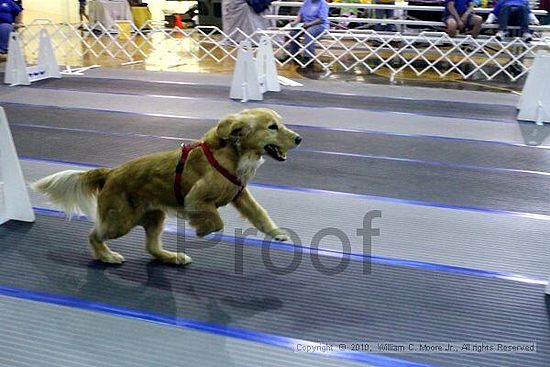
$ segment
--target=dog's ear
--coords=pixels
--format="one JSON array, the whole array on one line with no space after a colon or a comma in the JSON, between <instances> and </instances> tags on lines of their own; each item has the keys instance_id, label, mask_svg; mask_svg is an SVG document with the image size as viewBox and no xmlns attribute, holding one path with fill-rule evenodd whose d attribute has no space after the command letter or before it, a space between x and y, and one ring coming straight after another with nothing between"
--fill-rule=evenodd
<instances>
[{"instance_id":1,"label":"dog's ear","mask_svg":"<svg viewBox=\"0 0 550 367\"><path fill-rule=\"evenodd\" d=\"M223 140L234 139L246 136L251 130L251 128L247 122L239 119L237 115L230 115L223 118L218 124L216 131L217 136Z\"/></svg>"}]
</instances>

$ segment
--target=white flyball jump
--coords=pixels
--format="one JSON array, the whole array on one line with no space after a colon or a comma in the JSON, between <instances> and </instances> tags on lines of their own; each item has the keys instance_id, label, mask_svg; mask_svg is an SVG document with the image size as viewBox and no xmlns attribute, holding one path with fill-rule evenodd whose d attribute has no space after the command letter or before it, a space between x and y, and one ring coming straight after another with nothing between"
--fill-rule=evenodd
<instances>
[{"instance_id":1,"label":"white flyball jump","mask_svg":"<svg viewBox=\"0 0 550 367\"><path fill-rule=\"evenodd\" d=\"M262 93L267 91L280 92L281 89L278 78L276 63L271 42L269 38L263 35L260 40L259 46L256 57L256 68L258 75L259 82Z\"/></svg>"},{"instance_id":2,"label":"white flyball jump","mask_svg":"<svg viewBox=\"0 0 550 367\"><path fill-rule=\"evenodd\" d=\"M4 83L14 86L19 85L29 85L33 82L49 78L61 78L60 69L56 59L49 34L45 29L41 29L40 34L38 61L37 65L28 67L26 65L25 60L18 33L13 31L10 35L8 49L8 57L6 66Z\"/></svg>"},{"instance_id":3,"label":"white flyball jump","mask_svg":"<svg viewBox=\"0 0 550 367\"><path fill-rule=\"evenodd\" d=\"M550 122L550 93L547 88L550 83L550 53L539 51L536 56L533 64L526 80L520 100L519 107L518 120L533 121L538 125L542 125L546 122Z\"/></svg>"},{"instance_id":4,"label":"white flyball jump","mask_svg":"<svg viewBox=\"0 0 550 367\"><path fill-rule=\"evenodd\" d=\"M0 225L10 220L15 220L29 222L35 222L35 216L31 204L29 196L18 158L6 115L4 109L0 106L0 183L2 187L0 191Z\"/></svg>"},{"instance_id":5,"label":"white flyball jump","mask_svg":"<svg viewBox=\"0 0 550 367\"><path fill-rule=\"evenodd\" d=\"M250 41L245 41L241 42L239 49L231 86L230 95L230 99L239 99L243 102L250 100L263 100L263 93L270 91L278 92L281 90L277 74L276 64L270 39L264 35L260 40L256 56L256 60L254 60L252 47Z\"/></svg>"}]
</instances>

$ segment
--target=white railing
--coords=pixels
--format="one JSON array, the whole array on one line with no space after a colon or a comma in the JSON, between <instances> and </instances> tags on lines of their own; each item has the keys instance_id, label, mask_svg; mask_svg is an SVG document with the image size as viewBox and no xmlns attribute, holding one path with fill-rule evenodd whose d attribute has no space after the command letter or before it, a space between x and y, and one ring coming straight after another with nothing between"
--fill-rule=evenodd
<instances>
[{"instance_id":1,"label":"white railing","mask_svg":"<svg viewBox=\"0 0 550 367\"><path fill-rule=\"evenodd\" d=\"M381 19L379 18L366 18L332 17L328 17L328 21L335 24L339 22L346 22L368 24L380 24L411 25L429 27L436 27L445 28L446 24L441 21L427 21L412 19L408 19L405 17L398 17ZM296 18L296 16L286 15L265 15L265 19L284 20L292 20ZM529 25L529 29L536 31L550 31L550 26L546 25ZM482 29L498 29L498 24L483 24ZM519 29L519 26L509 26L508 29Z\"/></svg>"},{"instance_id":2,"label":"white railing","mask_svg":"<svg viewBox=\"0 0 550 367\"><path fill-rule=\"evenodd\" d=\"M436 11L441 12L444 10L444 6L409 5L408 3L400 3L398 2L394 4L374 4L352 3L330 3L327 5L331 8L346 8L369 9L379 9L402 10L413 10L428 11L432 12ZM282 7L293 7L298 8L302 6L303 2L301 1L274 1L270 5ZM474 8L474 13L489 13L494 9L490 8ZM544 10L532 9L532 12L536 15L546 15L547 11Z\"/></svg>"},{"instance_id":3,"label":"white railing","mask_svg":"<svg viewBox=\"0 0 550 367\"><path fill-rule=\"evenodd\" d=\"M435 73L441 77L456 75L464 79L489 80L497 78L514 81L524 76L528 71L536 52L541 49L550 50L550 37L544 37L527 44L518 38L505 42L498 41L495 37L475 38L470 37L452 38L441 32L425 32L409 36L398 33L380 33L373 31L331 31L324 34L317 42L317 50L314 58L304 62L298 54L290 55L287 50L290 42L285 31L275 30L258 31L248 36L238 29L228 35L215 27L200 27L189 29L166 29L163 23L148 22L141 30L133 27L130 34L112 34L99 23L80 31L77 24L58 24L44 20L37 20L19 31L29 59L37 57L31 50L37 50L40 29L46 28L51 36L53 47L60 63L73 65L90 64L124 64L142 62L167 70L188 62L190 58L197 60L208 60L216 62L232 62L236 60L238 45L234 38L248 39L257 47L260 35L267 35L271 40L277 56L290 56L290 59L277 63L284 64L294 61L300 66L316 65L327 72L356 70L359 66L368 73L386 70L392 78L404 71L412 72L419 77L429 73Z\"/></svg>"},{"instance_id":4,"label":"white railing","mask_svg":"<svg viewBox=\"0 0 550 367\"><path fill-rule=\"evenodd\" d=\"M392 18L382 19L374 17L356 17L352 18L333 16L327 18L332 24L336 24L340 22L348 22L359 24L383 24L381 25L390 24L402 26L409 26L411 25L429 27L445 28L446 24L442 21L426 21L408 18L408 11L442 12L445 8L441 6L408 5L408 3L384 4L343 3L329 3L329 8L350 8L374 10L395 10L395 14ZM276 14L264 15L265 18L276 20L292 20L296 18L296 15L278 15L280 7L286 7L299 8L304 3L299 1L276 1L271 4L277 8ZM537 31L550 31L550 26L541 25L537 26L530 25L530 29ZM493 8L475 8L474 11L479 14L487 14L491 12ZM548 14L546 10L532 10L533 14L540 16L544 16ZM494 29L498 28L498 24L482 24L483 29ZM510 29L515 29L520 28L512 26Z\"/></svg>"}]
</instances>

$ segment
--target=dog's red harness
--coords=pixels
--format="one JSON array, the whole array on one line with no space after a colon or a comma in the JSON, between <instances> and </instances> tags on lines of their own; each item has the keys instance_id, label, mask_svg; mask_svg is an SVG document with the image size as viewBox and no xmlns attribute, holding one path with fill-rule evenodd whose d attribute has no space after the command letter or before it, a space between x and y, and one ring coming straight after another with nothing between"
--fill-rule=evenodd
<instances>
[{"instance_id":1,"label":"dog's red harness","mask_svg":"<svg viewBox=\"0 0 550 367\"><path fill-rule=\"evenodd\" d=\"M186 161L190 152L194 149L200 146L203 153L211 166L215 168L218 172L235 185L240 187L238 192L232 200L233 201L239 197L246 186L241 181L241 180L222 166L220 164L215 158L208 145L204 141L199 143L189 144L182 144L182 153L175 170L174 191L178 204L182 206L184 205L184 197L181 191L181 180Z\"/></svg>"}]
</instances>

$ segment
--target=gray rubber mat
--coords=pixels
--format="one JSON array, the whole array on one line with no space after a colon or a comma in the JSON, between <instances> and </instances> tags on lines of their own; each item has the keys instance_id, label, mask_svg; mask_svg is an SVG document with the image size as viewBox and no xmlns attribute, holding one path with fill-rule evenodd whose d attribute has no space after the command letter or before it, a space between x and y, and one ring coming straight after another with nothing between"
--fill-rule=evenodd
<instances>
[{"instance_id":1,"label":"gray rubber mat","mask_svg":"<svg viewBox=\"0 0 550 367\"><path fill-rule=\"evenodd\" d=\"M181 367L257 367L260 359L263 367L297 366L312 367L366 366L361 364L332 359L310 353L296 353L291 350L203 332L121 317L110 314L100 313L21 299L0 296L0 320L2 327L2 342L0 346L0 365L12 367L84 367L111 367L115 365L121 367L164 367L168 366Z\"/></svg>"},{"instance_id":2,"label":"gray rubber mat","mask_svg":"<svg viewBox=\"0 0 550 367\"><path fill-rule=\"evenodd\" d=\"M266 93L264 97L264 103L309 107L331 107L420 114L424 115L512 122L516 121L516 108L513 106L430 100L430 101L422 100L350 95L341 94L337 95L310 91L304 92L285 89L278 93ZM128 94L133 95L156 95L225 100L229 97L229 86L212 86L196 84L181 85L130 80L115 80L104 78L70 78L44 80L33 84L33 88L76 90L83 92Z\"/></svg>"},{"instance_id":3,"label":"gray rubber mat","mask_svg":"<svg viewBox=\"0 0 550 367\"><path fill-rule=\"evenodd\" d=\"M550 172L550 150L536 149L525 147L469 141L433 139L426 137L399 136L364 132L362 133L291 126L305 139L301 149L366 155L374 157L418 160L475 166ZM91 129L106 132L128 134L144 134L163 137L183 137L191 139L200 138L208 129L216 124L216 120L186 119L140 115L115 112L71 109L12 104L3 104L11 124L26 124L67 129ZM53 129L52 134L57 133Z\"/></svg>"},{"instance_id":4,"label":"gray rubber mat","mask_svg":"<svg viewBox=\"0 0 550 367\"><path fill-rule=\"evenodd\" d=\"M250 186L251 192L279 226L292 230L298 237L297 243L311 248L315 237L328 228L336 228L349 239L349 250L344 249L340 239L329 237L319 243L320 248L338 252L347 252L445 265L539 278L543 282L547 280L550 261L550 253L545 246L550 235L549 217L542 218L508 215L407 204L316 192L307 192L278 188ZM24 159L21 163L26 180L32 182L59 171L83 168L78 166ZM252 225L230 205L219 209L224 222L224 235L237 237ZM370 246L366 246L356 230L364 226L363 219L367 212L379 209L381 217L373 221L373 227L380 229L380 236L374 237ZM30 191L33 207L59 210L40 194ZM176 218L169 217L166 224L172 227L177 225ZM259 233L249 237L263 240L264 236Z\"/></svg>"},{"instance_id":5,"label":"gray rubber mat","mask_svg":"<svg viewBox=\"0 0 550 367\"><path fill-rule=\"evenodd\" d=\"M370 195L401 199L471 207L550 215L550 197L547 193L547 177L515 172L481 171L473 169L427 165L415 163L343 156L327 156L309 152L292 152L287 162L282 163L268 160L259 170L254 181L277 185L286 185ZM32 128L17 128L12 132L20 156L77 162L84 162L113 166L142 155L156 151L173 149L178 145L174 141L141 137L109 136L77 131L58 131L54 134L47 130Z\"/></svg>"},{"instance_id":6,"label":"gray rubber mat","mask_svg":"<svg viewBox=\"0 0 550 367\"><path fill-rule=\"evenodd\" d=\"M436 82L420 87L416 87L406 84L383 85L364 82L358 82L347 80L334 79L328 78L319 80L303 79L296 80L303 85L295 89L310 91L328 91L332 93L351 94L370 96L382 96L400 98L421 98L431 100L448 100L468 102L475 101L479 103L502 104L516 106L519 98L517 94L502 91L502 89L486 88L480 88L476 85L472 90L470 83L453 83L453 89L445 89L445 94L441 93L443 84ZM115 68L97 68L88 71L81 77L140 80L144 81L174 83L196 83L212 85L230 85L232 78L230 74L196 72L175 73L171 72L138 70Z\"/></svg>"},{"instance_id":7,"label":"gray rubber mat","mask_svg":"<svg viewBox=\"0 0 550 367\"><path fill-rule=\"evenodd\" d=\"M206 100L201 104L191 99L175 99L168 97L137 96L78 92L66 90L50 90L46 94L42 89L25 87L13 88L0 86L0 102L58 107L116 111L162 116L188 117L213 120L217 120L227 114L238 112L245 108L261 106L274 109L281 114L287 123L311 126L344 129L377 131L402 135L407 134L501 142L524 145L545 145L543 137L548 128L532 125L473 120L387 112L333 108L321 108L286 106L270 104L246 103L230 100ZM533 127L532 131L521 131L523 125Z\"/></svg>"},{"instance_id":8,"label":"gray rubber mat","mask_svg":"<svg viewBox=\"0 0 550 367\"><path fill-rule=\"evenodd\" d=\"M187 267L166 266L151 260L142 248L143 234L137 230L124 238L112 242L112 248L126 255L127 262L121 266L107 266L91 260L84 243L91 223L39 215L36 224L9 222L0 228L0 285L94 301L238 328L307 340L324 341L499 341L536 342L537 354L449 354L391 355L397 358L449 367L465 366L488 367L546 366L550 352L549 309L543 296L543 287L502 280L458 275L453 273L378 264L374 263L370 274L364 274L363 262L350 261L340 274L329 275L318 270L306 253L295 270L285 275L273 273L262 258L262 248L257 246L243 246L242 257L236 255L233 244L224 243L208 248L201 242L176 242L175 236L166 234L166 248L185 248L195 261ZM284 267L292 262L293 252L271 247L269 254L273 266ZM327 269L339 266L340 258L317 258ZM242 265L242 272L236 271L235 263Z\"/></svg>"}]
</instances>

